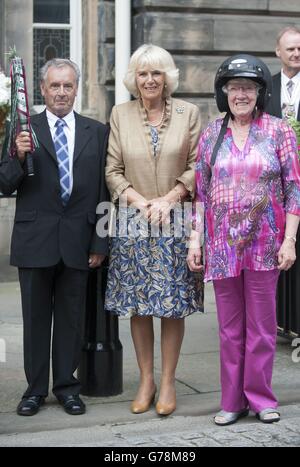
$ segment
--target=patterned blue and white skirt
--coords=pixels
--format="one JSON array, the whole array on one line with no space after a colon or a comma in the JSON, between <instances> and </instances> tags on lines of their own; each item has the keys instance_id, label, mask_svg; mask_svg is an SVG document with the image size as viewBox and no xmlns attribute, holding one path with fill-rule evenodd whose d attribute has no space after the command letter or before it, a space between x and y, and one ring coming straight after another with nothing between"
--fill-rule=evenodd
<instances>
[{"instance_id":1,"label":"patterned blue and white skirt","mask_svg":"<svg viewBox=\"0 0 300 467\"><path fill-rule=\"evenodd\" d=\"M121 316L153 316L161 318L183 318L195 312L203 312L203 274L190 272L186 262L187 252L187 237L174 235L174 217L171 221L170 235L151 235L147 226L148 235L138 233L130 231L130 225L136 214L135 209L127 208L127 218L125 225L131 234L120 236L121 224L118 213L116 224L116 234L111 239L111 249L105 303L105 309ZM122 227L124 230L124 221Z\"/></svg>"}]
</instances>

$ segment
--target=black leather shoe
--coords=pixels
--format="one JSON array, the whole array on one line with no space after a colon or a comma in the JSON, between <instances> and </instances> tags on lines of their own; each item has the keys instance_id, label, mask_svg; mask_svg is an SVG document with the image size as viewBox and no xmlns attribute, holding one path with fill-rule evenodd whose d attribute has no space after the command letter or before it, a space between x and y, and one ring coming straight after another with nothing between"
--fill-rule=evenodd
<instances>
[{"instance_id":1,"label":"black leather shoe","mask_svg":"<svg viewBox=\"0 0 300 467\"><path fill-rule=\"evenodd\" d=\"M23 416L32 416L36 414L44 403L45 399L43 396L31 396L29 397L24 397L19 404L17 408L17 414Z\"/></svg>"},{"instance_id":2,"label":"black leather shoe","mask_svg":"<svg viewBox=\"0 0 300 467\"><path fill-rule=\"evenodd\" d=\"M78 395L72 395L66 396L58 395L57 398L59 402L63 407L66 413L67 413L71 415L80 415L85 413L86 409L85 405Z\"/></svg>"}]
</instances>

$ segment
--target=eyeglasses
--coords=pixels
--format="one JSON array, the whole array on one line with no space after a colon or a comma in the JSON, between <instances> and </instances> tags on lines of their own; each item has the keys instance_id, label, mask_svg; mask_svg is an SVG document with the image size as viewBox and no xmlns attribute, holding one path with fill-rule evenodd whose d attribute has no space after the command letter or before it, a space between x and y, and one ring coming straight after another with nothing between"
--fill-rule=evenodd
<instances>
[{"instance_id":1,"label":"eyeglasses","mask_svg":"<svg viewBox=\"0 0 300 467\"><path fill-rule=\"evenodd\" d=\"M259 89L258 87L249 85L250 86L242 85L229 85L228 87L224 86L222 89L225 94L232 96L238 94L240 90L243 94L250 95L255 95L257 94Z\"/></svg>"}]
</instances>

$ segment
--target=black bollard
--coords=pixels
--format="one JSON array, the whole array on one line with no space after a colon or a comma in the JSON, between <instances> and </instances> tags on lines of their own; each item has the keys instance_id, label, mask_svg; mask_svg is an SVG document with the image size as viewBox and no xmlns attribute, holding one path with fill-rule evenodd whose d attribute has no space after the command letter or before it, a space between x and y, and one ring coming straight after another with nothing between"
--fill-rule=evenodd
<instances>
[{"instance_id":1,"label":"black bollard","mask_svg":"<svg viewBox=\"0 0 300 467\"><path fill-rule=\"evenodd\" d=\"M81 394L89 396L103 397L116 395L122 393L123 389L123 384L122 345L119 339L118 317L104 310L104 298L107 279L107 266L103 265L99 270L90 272L88 282L84 343L77 375L81 385Z\"/></svg>"}]
</instances>

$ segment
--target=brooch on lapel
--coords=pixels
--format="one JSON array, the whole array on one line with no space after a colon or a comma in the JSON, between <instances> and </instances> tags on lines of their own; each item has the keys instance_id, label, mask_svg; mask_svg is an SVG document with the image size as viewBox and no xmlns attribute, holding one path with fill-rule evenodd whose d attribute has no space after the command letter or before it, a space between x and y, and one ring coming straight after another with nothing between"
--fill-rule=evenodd
<instances>
[{"instance_id":1,"label":"brooch on lapel","mask_svg":"<svg viewBox=\"0 0 300 467\"><path fill-rule=\"evenodd\" d=\"M179 114L183 114L185 109L185 107L183 106L180 106L176 107L176 112Z\"/></svg>"}]
</instances>

